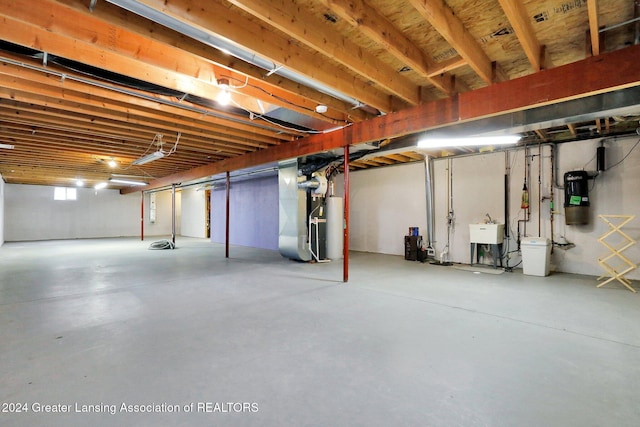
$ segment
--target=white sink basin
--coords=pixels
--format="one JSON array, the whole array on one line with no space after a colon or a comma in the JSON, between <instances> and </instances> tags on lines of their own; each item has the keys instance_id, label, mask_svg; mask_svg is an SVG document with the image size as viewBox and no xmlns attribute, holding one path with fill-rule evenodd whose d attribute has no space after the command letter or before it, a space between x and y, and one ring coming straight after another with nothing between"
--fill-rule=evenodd
<instances>
[{"instance_id":1,"label":"white sink basin","mask_svg":"<svg viewBox=\"0 0 640 427\"><path fill-rule=\"evenodd\" d=\"M503 243L504 229L504 224L469 224L470 234L470 243L493 244L499 244Z\"/></svg>"}]
</instances>

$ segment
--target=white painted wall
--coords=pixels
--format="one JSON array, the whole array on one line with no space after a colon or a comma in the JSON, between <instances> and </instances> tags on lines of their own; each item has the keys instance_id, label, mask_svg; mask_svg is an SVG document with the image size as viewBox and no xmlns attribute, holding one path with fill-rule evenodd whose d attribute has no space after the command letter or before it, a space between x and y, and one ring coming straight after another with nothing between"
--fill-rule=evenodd
<instances>
[{"instance_id":1,"label":"white painted wall","mask_svg":"<svg viewBox=\"0 0 640 427\"><path fill-rule=\"evenodd\" d=\"M141 193L121 195L118 190L98 190L78 187L78 201L53 201L54 187L11 184L5 184L0 178L0 242L2 242L2 230L6 241L20 241L130 236L140 236ZM204 195L193 195L194 190L176 191L176 234L196 237L204 237ZM150 223L150 194L144 194L144 237L167 236L171 235L172 220L171 190L156 192L156 223ZM184 225L188 234L182 234ZM202 234L198 236L195 232L196 228ZM183 194L188 196L183 203Z\"/></svg>"},{"instance_id":2,"label":"white painted wall","mask_svg":"<svg viewBox=\"0 0 640 427\"><path fill-rule=\"evenodd\" d=\"M16 241L130 236L139 234L140 222L140 196L136 194L123 196L116 190L104 190L96 191L92 189L77 188L77 201L53 201L54 187L45 186L5 184L5 241Z\"/></svg>"},{"instance_id":3,"label":"white painted wall","mask_svg":"<svg viewBox=\"0 0 640 427\"><path fill-rule=\"evenodd\" d=\"M516 244L519 219L524 219L524 211L520 208L525 166L525 152L521 149L504 153L490 153L481 155L434 160L435 248L439 254L450 240L449 259L454 262L470 263L469 224L484 221L486 213L500 222L504 222L504 190L505 174L509 173L510 238L508 248L513 252L508 265L515 266L522 260ZM403 238L409 226L419 226L422 235L426 237L426 205L425 200L424 163L406 165L351 172L351 211L350 246L352 250L404 255ZM640 192L637 188L640 178L640 148L636 148L620 165L604 172L590 183L591 219L589 225L565 226L563 202L564 191L554 187L554 238L563 236L576 247L568 250L555 248L551 259L552 267L558 271L599 276L604 272L596 260L608 252L597 240L609 228L598 218L598 214L635 214L640 206ZM538 156L538 146L529 148L528 183L530 206L530 216L526 226L526 236L551 237L551 212L549 200L552 191L551 172L551 148L545 145ZM557 181L561 186L564 173L573 170L596 170L595 155L600 139L560 144L557 150L558 162ZM637 137L606 141L607 169L623 158L638 141ZM640 215L625 228L630 237L640 240ZM634 263L640 263L640 246L635 246L624 252ZM447 212L451 208L454 214L453 228L447 240ZM336 194L341 195L343 183L341 175L335 182ZM636 271L627 276L632 279L640 279L640 273ZM524 222L519 229L524 236ZM538 205L541 194L545 199ZM540 188L537 182L540 170ZM453 175L450 181L449 167Z\"/></svg>"},{"instance_id":4,"label":"white painted wall","mask_svg":"<svg viewBox=\"0 0 640 427\"><path fill-rule=\"evenodd\" d=\"M2 246L5 240L4 235L4 218L5 214L4 203L5 195L4 197L5 189L5 183L0 173L0 246Z\"/></svg>"},{"instance_id":5,"label":"white painted wall","mask_svg":"<svg viewBox=\"0 0 640 427\"><path fill-rule=\"evenodd\" d=\"M181 193L181 235L190 237L205 238L206 236L206 216L205 191L198 191L194 188L192 189L184 189Z\"/></svg>"},{"instance_id":6,"label":"white painted wall","mask_svg":"<svg viewBox=\"0 0 640 427\"><path fill-rule=\"evenodd\" d=\"M145 237L163 236L170 236L172 232L172 202L170 190L160 191L155 193L156 201L156 221L153 223L150 222L150 194L145 194L144 207L144 233ZM181 210L181 192L176 190L176 234L180 236ZM138 212L137 217L139 223L139 216L140 208L138 204ZM137 235L140 235L140 230L138 230ZM140 203L139 198L138 194L138 203Z\"/></svg>"},{"instance_id":7,"label":"white painted wall","mask_svg":"<svg viewBox=\"0 0 640 427\"><path fill-rule=\"evenodd\" d=\"M400 255L404 255L404 239L409 227L419 227L421 234L426 235L426 208L424 163L415 163L407 165L392 166L350 173L350 250ZM343 178L341 174L335 181L336 194L343 196Z\"/></svg>"},{"instance_id":8,"label":"white painted wall","mask_svg":"<svg viewBox=\"0 0 640 427\"><path fill-rule=\"evenodd\" d=\"M586 274L600 276L603 271L597 262L598 258L609 252L596 240L609 229L597 215L621 214L638 216L623 229L633 239L640 240L640 192L638 188L640 181L640 147L636 147L622 163L615 167L610 167L622 159L634 146L639 141L638 137L605 142L607 170L592 182L593 189L590 193L591 203L591 224L580 226L566 226L562 216L555 236L564 235L568 241L574 243L576 248L565 251L557 251L554 259L560 271ZM586 170L594 170L596 167L593 159L599 140L593 140L580 143L572 143L560 151L559 167L562 172L581 169L587 163ZM640 265L640 248L637 244L623 253L634 262ZM640 275L637 270L626 277L633 279L640 279ZM609 240L610 244L616 240Z\"/></svg>"}]
</instances>

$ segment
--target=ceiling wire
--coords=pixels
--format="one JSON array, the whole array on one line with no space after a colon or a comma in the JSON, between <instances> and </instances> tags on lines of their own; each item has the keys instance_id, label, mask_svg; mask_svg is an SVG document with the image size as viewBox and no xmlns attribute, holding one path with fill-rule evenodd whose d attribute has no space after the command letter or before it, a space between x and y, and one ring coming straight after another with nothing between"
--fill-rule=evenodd
<instances>
[{"instance_id":1,"label":"ceiling wire","mask_svg":"<svg viewBox=\"0 0 640 427\"><path fill-rule=\"evenodd\" d=\"M247 75L247 79L243 86L231 86L232 89L239 89L248 86L254 89L259 90L263 92L267 95L282 102L295 107L301 109L305 110L311 113L319 114L313 109L292 102L286 99L274 94L259 86L249 84ZM320 114L336 122L351 123L350 121L338 118L332 117L326 114ZM224 77L232 80L241 81L233 76L226 75L222 75L219 77ZM244 110L249 112L251 112L241 107L240 107ZM274 124L276 123L268 122Z\"/></svg>"}]
</instances>

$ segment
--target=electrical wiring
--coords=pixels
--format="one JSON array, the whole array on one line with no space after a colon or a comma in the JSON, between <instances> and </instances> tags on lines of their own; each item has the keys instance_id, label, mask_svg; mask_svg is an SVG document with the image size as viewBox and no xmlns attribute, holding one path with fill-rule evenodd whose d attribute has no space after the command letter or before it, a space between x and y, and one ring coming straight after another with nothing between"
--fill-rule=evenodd
<instances>
[{"instance_id":1,"label":"electrical wiring","mask_svg":"<svg viewBox=\"0 0 640 427\"><path fill-rule=\"evenodd\" d=\"M153 139L145 151L141 156L141 157L147 154L154 145L158 145L158 151L161 151L166 157L176 152L179 141L181 137L181 132L178 132L177 135L176 140L172 148L168 152L164 152L162 148L163 143L162 140L163 135L159 133L155 135Z\"/></svg>"},{"instance_id":2,"label":"electrical wiring","mask_svg":"<svg viewBox=\"0 0 640 427\"><path fill-rule=\"evenodd\" d=\"M254 85L248 84L248 75L246 80L242 86L229 86L233 89L240 89L248 86L254 89L258 90L275 99L279 101L295 107L301 109L303 109L311 113L319 114L313 109L296 104L286 99L272 93L261 87ZM336 118L330 116L325 114L320 114L336 122L342 122L348 124L352 124L352 122ZM231 80L240 81L240 80L234 77L226 75L219 76L222 77L227 78ZM235 105L245 111L252 113L241 106L234 102ZM266 120L264 120L272 124L276 124Z\"/></svg>"}]
</instances>

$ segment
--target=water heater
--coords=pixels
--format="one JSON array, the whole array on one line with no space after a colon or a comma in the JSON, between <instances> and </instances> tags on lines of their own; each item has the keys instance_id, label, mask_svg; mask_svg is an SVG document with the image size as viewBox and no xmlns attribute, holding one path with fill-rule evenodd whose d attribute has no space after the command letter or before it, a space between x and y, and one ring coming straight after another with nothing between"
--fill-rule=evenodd
<instances>
[{"instance_id":1,"label":"water heater","mask_svg":"<svg viewBox=\"0 0 640 427\"><path fill-rule=\"evenodd\" d=\"M564 203L565 213L565 220L567 225L574 225L587 224L589 221L589 207L590 205L588 191L588 186L589 174L585 171L572 171L564 173L564 179L565 199Z\"/></svg>"}]
</instances>

